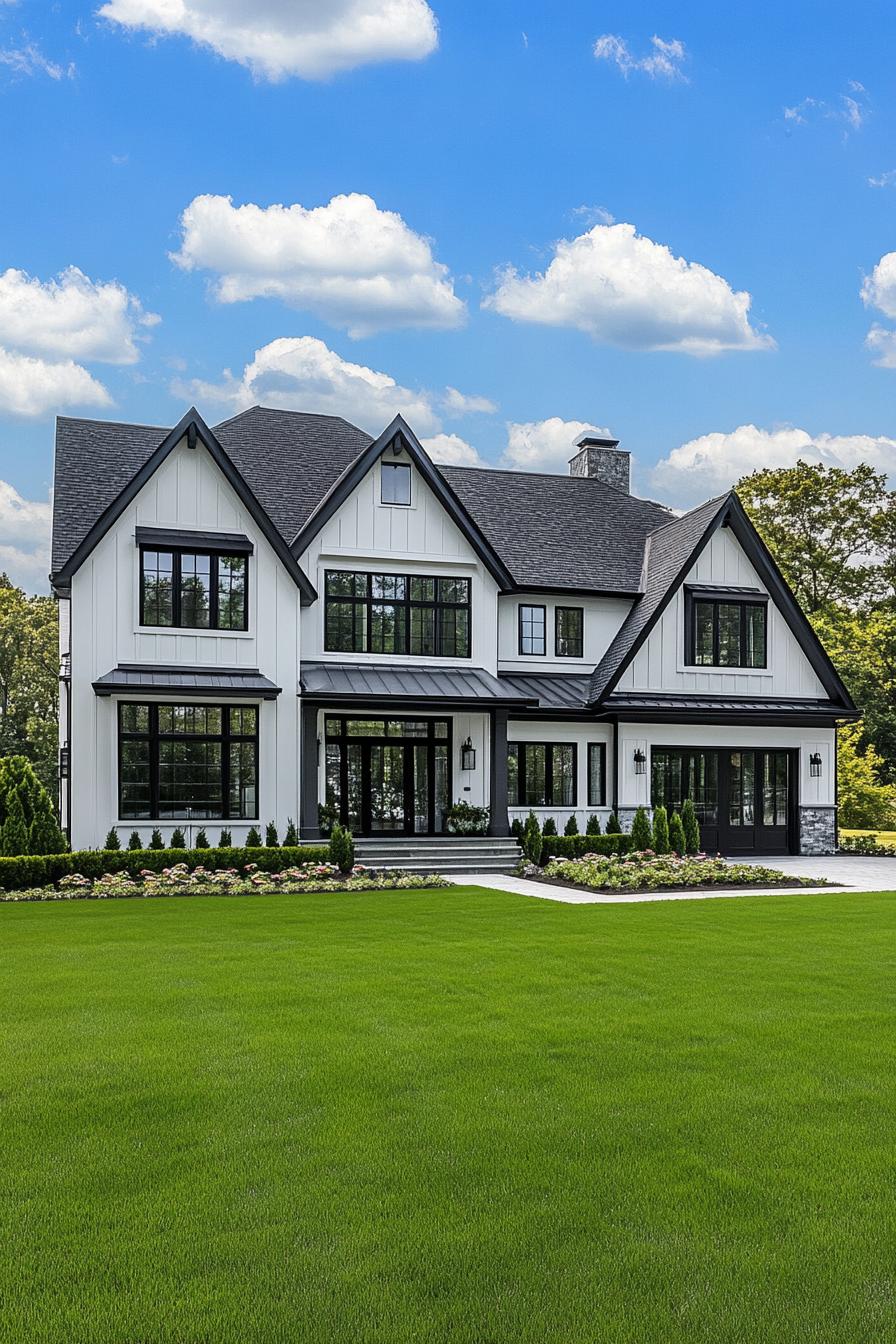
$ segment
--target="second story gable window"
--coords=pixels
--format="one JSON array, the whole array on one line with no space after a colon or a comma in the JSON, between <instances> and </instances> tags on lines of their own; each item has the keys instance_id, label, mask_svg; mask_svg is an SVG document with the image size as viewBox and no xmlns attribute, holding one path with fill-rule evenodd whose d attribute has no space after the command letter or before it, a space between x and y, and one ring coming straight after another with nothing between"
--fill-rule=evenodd
<instances>
[{"instance_id":1,"label":"second story gable window","mask_svg":"<svg viewBox=\"0 0 896 1344\"><path fill-rule=\"evenodd\" d=\"M521 604L519 608L519 654L525 655L546 656L546 606Z\"/></svg>"},{"instance_id":2,"label":"second story gable window","mask_svg":"<svg viewBox=\"0 0 896 1344\"><path fill-rule=\"evenodd\" d=\"M555 611L555 656L581 659L583 655L583 638L584 610L580 607L556 606Z\"/></svg>"},{"instance_id":3,"label":"second story gable window","mask_svg":"<svg viewBox=\"0 0 896 1344\"><path fill-rule=\"evenodd\" d=\"M471 615L470 580L466 578L399 575L348 571L327 571L325 578L325 650L329 652L404 654L415 656L469 658L471 649Z\"/></svg>"},{"instance_id":4,"label":"second story gable window","mask_svg":"<svg viewBox=\"0 0 896 1344\"><path fill-rule=\"evenodd\" d=\"M381 500L383 504L407 506L411 505L411 466L405 463L391 463L381 462L380 469L381 493Z\"/></svg>"},{"instance_id":5,"label":"second story gable window","mask_svg":"<svg viewBox=\"0 0 896 1344\"><path fill-rule=\"evenodd\" d=\"M767 667L767 596L758 591L688 588L685 592L685 640L687 661L691 666L760 669Z\"/></svg>"},{"instance_id":6,"label":"second story gable window","mask_svg":"<svg viewBox=\"0 0 896 1344\"><path fill-rule=\"evenodd\" d=\"M140 624L144 626L229 631L245 631L248 627L248 556L244 554L228 554L210 551L140 547Z\"/></svg>"}]
</instances>

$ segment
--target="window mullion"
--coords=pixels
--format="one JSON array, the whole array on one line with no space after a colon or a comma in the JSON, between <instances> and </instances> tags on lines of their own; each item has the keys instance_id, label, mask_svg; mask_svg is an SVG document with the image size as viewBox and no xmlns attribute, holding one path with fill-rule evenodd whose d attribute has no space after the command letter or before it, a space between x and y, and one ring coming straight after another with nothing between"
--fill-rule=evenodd
<instances>
[{"instance_id":1,"label":"window mullion","mask_svg":"<svg viewBox=\"0 0 896 1344\"><path fill-rule=\"evenodd\" d=\"M219 626L218 597L218 558L217 554L211 554L209 569L210 592L209 597L209 612L210 628L217 630Z\"/></svg>"},{"instance_id":2,"label":"window mullion","mask_svg":"<svg viewBox=\"0 0 896 1344\"><path fill-rule=\"evenodd\" d=\"M160 807L159 792L159 777L160 771L159 748L158 709L157 704L150 704L148 717L150 769L150 809L152 819L158 819Z\"/></svg>"}]
</instances>

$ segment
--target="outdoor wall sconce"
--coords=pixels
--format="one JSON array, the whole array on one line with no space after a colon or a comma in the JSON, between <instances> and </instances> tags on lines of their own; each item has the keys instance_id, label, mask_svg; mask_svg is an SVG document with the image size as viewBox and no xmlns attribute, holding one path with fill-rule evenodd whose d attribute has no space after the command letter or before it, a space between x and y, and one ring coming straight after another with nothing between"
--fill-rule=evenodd
<instances>
[{"instance_id":1,"label":"outdoor wall sconce","mask_svg":"<svg viewBox=\"0 0 896 1344\"><path fill-rule=\"evenodd\" d=\"M60 778L65 779L69 777L70 769L70 749L67 745L60 748L59 755L59 772Z\"/></svg>"},{"instance_id":2,"label":"outdoor wall sconce","mask_svg":"<svg viewBox=\"0 0 896 1344\"><path fill-rule=\"evenodd\" d=\"M646 772L646 755L640 748L636 748L633 755L634 767L634 771L636 775L644 775Z\"/></svg>"},{"instance_id":3,"label":"outdoor wall sconce","mask_svg":"<svg viewBox=\"0 0 896 1344\"><path fill-rule=\"evenodd\" d=\"M813 752L809 758L810 776L816 778L821 776L822 772L822 758L819 752Z\"/></svg>"},{"instance_id":4,"label":"outdoor wall sconce","mask_svg":"<svg viewBox=\"0 0 896 1344\"><path fill-rule=\"evenodd\" d=\"M461 746L461 768L465 771L471 771L475 769L476 761L476 751L469 736Z\"/></svg>"}]
</instances>

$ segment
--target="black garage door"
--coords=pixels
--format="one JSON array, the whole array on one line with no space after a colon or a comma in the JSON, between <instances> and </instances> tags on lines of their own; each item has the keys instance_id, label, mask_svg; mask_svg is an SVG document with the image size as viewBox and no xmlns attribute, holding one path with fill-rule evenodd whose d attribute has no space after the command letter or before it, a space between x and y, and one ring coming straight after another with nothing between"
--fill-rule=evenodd
<instances>
[{"instance_id":1,"label":"black garage door","mask_svg":"<svg viewBox=\"0 0 896 1344\"><path fill-rule=\"evenodd\" d=\"M653 748L651 755L652 806L665 805L669 810L680 809L686 797L693 801L701 828L701 840L704 850L728 855L794 853L794 816L797 752L777 749L723 749Z\"/></svg>"}]
</instances>

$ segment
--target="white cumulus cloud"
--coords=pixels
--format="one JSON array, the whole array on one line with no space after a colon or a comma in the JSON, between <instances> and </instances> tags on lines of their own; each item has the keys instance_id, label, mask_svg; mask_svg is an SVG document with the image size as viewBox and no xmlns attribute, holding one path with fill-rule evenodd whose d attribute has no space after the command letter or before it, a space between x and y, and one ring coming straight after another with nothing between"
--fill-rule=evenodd
<instances>
[{"instance_id":1,"label":"white cumulus cloud","mask_svg":"<svg viewBox=\"0 0 896 1344\"><path fill-rule=\"evenodd\" d=\"M54 411L73 407L106 406L111 404L109 393L84 367L71 360L45 360L0 347L0 413L21 417L38 417Z\"/></svg>"},{"instance_id":2,"label":"white cumulus cloud","mask_svg":"<svg viewBox=\"0 0 896 1344\"><path fill-rule=\"evenodd\" d=\"M865 461L878 469L892 474L896 469L896 439L883 436L814 434L797 427L784 427L766 430L748 423L728 432L712 432L693 439L676 448L651 470L650 479L652 489L672 505L689 506L724 492L733 486L739 478L757 469L787 467L800 460L851 469Z\"/></svg>"},{"instance_id":3,"label":"white cumulus cloud","mask_svg":"<svg viewBox=\"0 0 896 1344\"><path fill-rule=\"evenodd\" d=\"M497 411L498 407L494 402L484 396L470 395L465 394L450 386L445 391L442 401L446 413L459 416L471 414L491 414Z\"/></svg>"},{"instance_id":4,"label":"white cumulus cloud","mask_svg":"<svg viewBox=\"0 0 896 1344\"><path fill-rule=\"evenodd\" d=\"M500 463L504 466L534 472L569 474L568 462L576 454L575 442L580 435L587 432L606 438L612 437L607 429L596 427L588 422L551 417L540 421L507 423L508 441Z\"/></svg>"},{"instance_id":5,"label":"white cumulus cloud","mask_svg":"<svg viewBox=\"0 0 896 1344\"><path fill-rule=\"evenodd\" d=\"M484 300L483 306L514 320L577 328L601 342L631 349L678 351L697 356L715 355L726 350L753 350L774 348L773 339L750 324L751 294L733 290L725 279L698 263L675 257L669 248L638 234L631 223L598 225L572 240L561 240L545 273L521 276L512 266L500 273L496 290Z\"/></svg>"},{"instance_id":6,"label":"white cumulus cloud","mask_svg":"<svg viewBox=\"0 0 896 1344\"><path fill-rule=\"evenodd\" d=\"M90 359L116 364L133 364L139 359L137 340L139 328L154 325L158 320L157 315L144 313L140 302L118 282L94 282L76 267L70 266L54 279L43 282L21 270L10 268L0 275L0 343L30 354Z\"/></svg>"},{"instance_id":7,"label":"white cumulus cloud","mask_svg":"<svg viewBox=\"0 0 896 1344\"><path fill-rule=\"evenodd\" d=\"M100 16L128 28L146 30L160 36L183 36L249 68L255 77L276 81L292 76L316 81L365 64L393 60L419 60L430 54L439 43L436 18L425 0L108 0L99 9Z\"/></svg>"},{"instance_id":8,"label":"white cumulus cloud","mask_svg":"<svg viewBox=\"0 0 896 1344\"><path fill-rule=\"evenodd\" d=\"M212 292L221 303L233 303L262 297L279 299L293 307L308 310L355 337L400 327L452 328L464 322L466 305L455 295L448 268L435 260L429 240L411 230L398 213L380 209L370 196L354 193L334 196L328 204L308 209L300 204L261 206L251 203L235 207L230 196L203 195L195 198L181 214L182 244L172 258L183 270L205 270L217 273Z\"/></svg>"},{"instance_id":9,"label":"white cumulus cloud","mask_svg":"<svg viewBox=\"0 0 896 1344\"><path fill-rule=\"evenodd\" d=\"M8 482L0 481L0 571L6 572L13 581L29 591L46 591L50 560L51 505L49 501L28 501Z\"/></svg>"},{"instance_id":10,"label":"white cumulus cloud","mask_svg":"<svg viewBox=\"0 0 896 1344\"><path fill-rule=\"evenodd\" d=\"M474 447L454 433L441 433L428 438L421 439L421 443L432 460L437 463L460 466L483 466L487 465Z\"/></svg>"},{"instance_id":11,"label":"white cumulus cloud","mask_svg":"<svg viewBox=\"0 0 896 1344\"><path fill-rule=\"evenodd\" d=\"M663 39L656 35L651 37L649 53L637 58L631 51L626 41L618 35L604 34L597 39L593 48L594 58L615 64L627 79L632 72L643 73L654 79L688 81L681 67L688 56L683 42L678 39Z\"/></svg>"},{"instance_id":12,"label":"white cumulus cloud","mask_svg":"<svg viewBox=\"0 0 896 1344\"><path fill-rule=\"evenodd\" d=\"M864 277L860 295L866 307L877 309L887 318L896 319L896 251L883 255L870 274ZM875 321L867 334L865 346L874 355L874 363L881 367L896 368L896 330L885 327Z\"/></svg>"}]
</instances>

